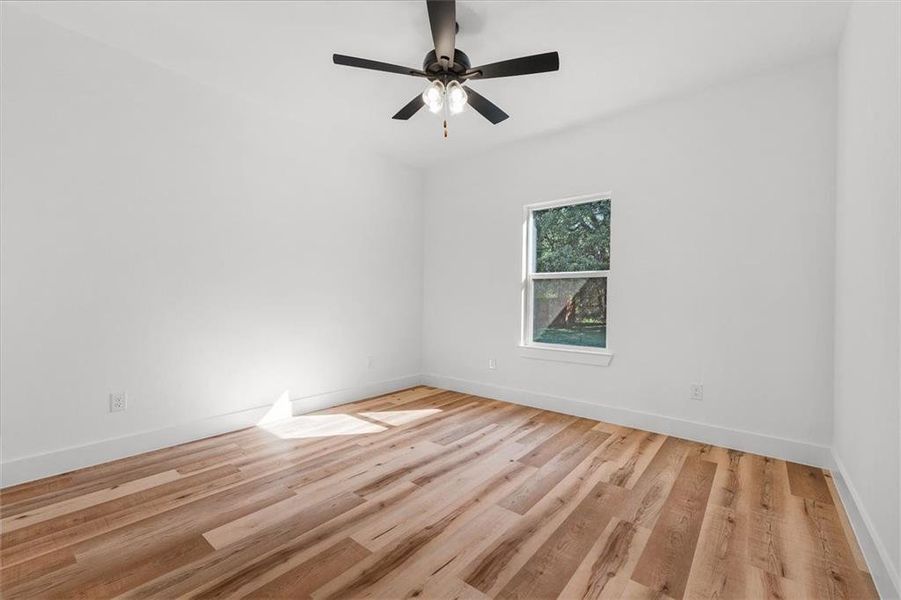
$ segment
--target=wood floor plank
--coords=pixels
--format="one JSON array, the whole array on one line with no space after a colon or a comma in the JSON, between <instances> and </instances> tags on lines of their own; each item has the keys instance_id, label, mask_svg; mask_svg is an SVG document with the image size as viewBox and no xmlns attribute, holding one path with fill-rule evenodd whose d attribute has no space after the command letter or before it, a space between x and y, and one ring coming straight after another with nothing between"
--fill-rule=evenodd
<instances>
[{"instance_id":1,"label":"wood floor plank","mask_svg":"<svg viewBox=\"0 0 901 600\"><path fill-rule=\"evenodd\" d=\"M806 498L792 498L789 504L790 518L797 525L793 530L793 543L804 562L800 577L794 578L805 583L804 591L810 595L825 599L861 598L869 596L871 583L868 575L856 568L851 551L834 506Z\"/></svg>"},{"instance_id":2,"label":"wood floor plank","mask_svg":"<svg viewBox=\"0 0 901 600\"><path fill-rule=\"evenodd\" d=\"M478 512L458 526L453 524L414 555L406 564L363 592L362 596L369 598L429 598L446 596L450 590L456 587L468 597L479 597L479 593L467 586L461 586L462 581L457 577L461 569L493 541L500 531L510 526L518 517L502 508L489 504L482 512Z\"/></svg>"},{"instance_id":3,"label":"wood floor plank","mask_svg":"<svg viewBox=\"0 0 901 600\"><path fill-rule=\"evenodd\" d=\"M457 442L445 456L415 473L411 474L413 483L421 487L427 486L468 468L477 468L484 458L501 456L511 458L519 453L519 445L508 443L522 431L522 417L528 417L531 413L524 413L518 417L511 417L508 424L491 426Z\"/></svg>"},{"instance_id":4,"label":"wood floor plank","mask_svg":"<svg viewBox=\"0 0 901 600\"><path fill-rule=\"evenodd\" d=\"M542 443L519 458L519 462L530 466L541 467L555 457L578 441L594 426L595 422L585 419L578 419Z\"/></svg>"},{"instance_id":5,"label":"wood floor plank","mask_svg":"<svg viewBox=\"0 0 901 600\"><path fill-rule=\"evenodd\" d=\"M354 490L357 495L364 496L377 492L385 487L402 480L413 477L413 474L436 462L446 455L447 449L433 444L423 444L421 454L410 457L403 456L394 461L387 469L376 478L367 478L365 482L360 482L360 486Z\"/></svg>"},{"instance_id":6,"label":"wood floor plank","mask_svg":"<svg viewBox=\"0 0 901 600\"><path fill-rule=\"evenodd\" d=\"M624 520L649 529L653 528L668 496L681 471L687 456L687 445L681 440L669 437L665 440L635 484L630 494L630 500L622 505L621 516Z\"/></svg>"},{"instance_id":7,"label":"wood floor plank","mask_svg":"<svg viewBox=\"0 0 901 600\"><path fill-rule=\"evenodd\" d=\"M747 490L750 479L750 460L746 458L745 454L739 451L718 448L714 448L708 459L718 465L709 502L713 505L728 508L737 508Z\"/></svg>"},{"instance_id":8,"label":"wood floor plank","mask_svg":"<svg viewBox=\"0 0 901 600\"><path fill-rule=\"evenodd\" d=\"M598 450L579 465L559 484L525 514L516 526L504 532L495 543L470 564L461 576L469 585L488 595L496 595L574 509L591 491L598 483L605 482L628 462L630 454L645 436L644 432L630 430L609 437ZM617 508L629 498L623 490L624 501L614 504Z\"/></svg>"},{"instance_id":9,"label":"wood floor plank","mask_svg":"<svg viewBox=\"0 0 901 600\"><path fill-rule=\"evenodd\" d=\"M745 516L732 509L711 505L707 509L684 593L686 599L698 600L712 598L726 598L741 597L749 587L745 579L746 561L743 540L747 539L746 529L747 525Z\"/></svg>"},{"instance_id":10,"label":"wood floor plank","mask_svg":"<svg viewBox=\"0 0 901 600\"><path fill-rule=\"evenodd\" d=\"M371 550L376 551L395 544L423 526L430 520L439 520L441 515L449 513L462 502L467 502L473 498L477 498L487 482L496 482L492 487L492 503L520 483L535 470L531 467L527 467L518 463L512 463L504 457L480 462L480 468L464 471L435 485L430 486L415 499L382 514L380 519L367 524L353 533L353 538ZM486 501L483 497L480 502Z\"/></svg>"},{"instance_id":11,"label":"wood floor plank","mask_svg":"<svg viewBox=\"0 0 901 600\"><path fill-rule=\"evenodd\" d=\"M822 469L817 468L786 461L786 466L788 473L790 489L793 495L809 499L828 504L832 504L832 498Z\"/></svg>"},{"instance_id":12,"label":"wood floor plank","mask_svg":"<svg viewBox=\"0 0 901 600\"><path fill-rule=\"evenodd\" d=\"M79 561L102 561L103 557L110 555L121 557L127 556L136 547L164 546L175 543L185 538L202 537L202 533L223 524L227 523L292 496L293 492L277 484L275 481L253 481L240 484L236 487L215 493L189 504L180 506L152 516L136 523L107 532L77 543L73 546Z\"/></svg>"},{"instance_id":13,"label":"wood floor plank","mask_svg":"<svg viewBox=\"0 0 901 600\"><path fill-rule=\"evenodd\" d=\"M697 542L704 518L716 468L716 463L689 457L667 499L632 577L637 582L649 588L678 600L682 599L695 554Z\"/></svg>"},{"instance_id":14,"label":"wood floor plank","mask_svg":"<svg viewBox=\"0 0 901 600\"><path fill-rule=\"evenodd\" d=\"M669 596L656 590L653 590L631 579L627 585L621 597L624 600L674 600Z\"/></svg>"},{"instance_id":15,"label":"wood floor plank","mask_svg":"<svg viewBox=\"0 0 901 600\"><path fill-rule=\"evenodd\" d=\"M0 572L0 596L6 596L8 589L18 582L25 581L43 576L76 563L75 555L69 548L60 548L12 565L4 564Z\"/></svg>"},{"instance_id":16,"label":"wood floor plank","mask_svg":"<svg viewBox=\"0 0 901 600\"><path fill-rule=\"evenodd\" d=\"M748 598L763 600L782 600L807 597L799 583L789 579L775 575L752 566L747 566L742 576L746 586L744 593ZM871 598L878 598L878 593L866 597Z\"/></svg>"},{"instance_id":17,"label":"wood floor plank","mask_svg":"<svg viewBox=\"0 0 901 600\"><path fill-rule=\"evenodd\" d=\"M480 411L486 406L486 402L470 396L460 396L451 404L443 408L442 412L432 417L428 417L415 424L402 425L392 429L384 435L372 436L367 439L361 439L353 442L361 447L372 450L381 448L402 446L413 441L431 440L477 417Z\"/></svg>"},{"instance_id":18,"label":"wood floor plank","mask_svg":"<svg viewBox=\"0 0 901 600\"><path fill-rule=\"evenodd\" d=\"M816 468L534 408L423 386L419 386L263 426L244 429L0 490L0 597L7 598L334 598L483 600L490 597L677 600L709 598L874 598L878 596L829 473Z\"/></svg>"},{"instance_id":19,"label":"wood floor plank","mask_svg":"<svg viewBox=\"0 0 901 600\"><path fill-rule=\"evenodd\" d=\"M169 570L185 562L189 562L213 550L201 536L193 536L182 540L177 544L164 548L141 549L128 553L124 558L119 555L108 556L102 563L95 563L92 569L80 567L78 563L41 577L23 580L18 584L13 584L3 595L8 598L106 598L111 597L152 578L157 572Z\"/></svg>"},{"instance_id":20,"label":"wood floor plank","mask_svg":"<svg viewBox=\"0 0 901 600\"><path fill-rule=\"evenodd\" d=\"M370 410L374 406L386 405L395 406L401 403L414 401L423 398L441 396L461 396L459 393L426 386L415 386L409 388L375 396L350 403L327 408L316 412L316 414L327 414L346 413L350 409L357 411Z\"/></svg>"},{"instance_id":21,"label":"wood floor plank","mask_svg":"<svg viewBox=\"0 0 901 600\"><path fill-rule=\"evenodd\" d=\"M315 590L341 574L369 555L370 552L349 538L344 538L332 546L257 589L249 593L244 597L276 600L288 598L307 598Z\"/></svg>"},{"instance_id":22,"label":"wood floor plank","mask_svg":"<svg viewBox=\"0 0 901 600\"><path fill-rule=\"evenodd\" d=\"M578 417L548 411L544 411L533 418L533 423L538 426L533 428L528 432L524 434L518 441L523 444L530 447L537 445L551 437L568 425L576 421Z\"/></svg>"},{"instance_id":23,"label":"wood floor plank","mask_svg":"<svg viewBox=\"0 0 901 600\"><path fill-rule=\"evenodd\" d=\"M622 493L615 486L601 481L587 496L499 593L497 598L518 598L523 599L556 598L563 589L602 532L613 517L613 505L622 500Z\"/></svg>"},{"instance_id":24,"label":"wood floor plank","mask_svg":"<svg viewBox=\"0 0 901 600\"><path fill-rule=\"evenodd\" d=\"M631 575L650 534L650 530L637 526L614 517L609 523L587 554L560 595L561 598L577 598L585 600L613 600L621 597L630 580Z\"/></svg>"},{"instance_id":25,"label":"wood floor plank","mask_svg":"<svg viewBox=\"0 0 901 600\"><path fill-rule=\"evenodd\" d=\"M751 468L747 496L739 505L748 517L748 533L747 546L748 560L751 565L778 578L798 579L803 571L803 565L797 553L792 551L794 535L788 519L791 496L788 481L788 475L783 462L766 457L750 456L749 463Z\"/></svg>"},{"instance_id":26,"label":"wood floor plank","mask_svg":"<svg viewBox=\"0 0 901 600\"><path fill-rule=\"evenodd\" d=\"M487 600L489 597L476 590L461 580L453 577L436 581L430 578L425 584L421 593L417 595L405 597L404 600L413 600L417 598L427 598L431 600Z\"/></svg>"},{"instance_id":27,"label":"wood floor plank","mask_svg":"<svg viewBox=\"0 0 901 600\"><path fill-rule=\"evenodd\" d=\"M433 451L417 460L399 465L379 477L364 484L354 492L362 496L366 496L386 486L401 480L410 480L422 487L435 480L472 465L489 454L494 458L511 455L517 451L513 444L504 444L509 440L521 423L534 413L534 409L524 409L518 406L516 410L506 414L501 424L489 423L461 438L442 447L436 444L427 444Z\"/></svg>"},{"instance_id":28,"label":"wood floor plank","mask_svg":"<svg viewBox=\"0 0 901 600\"><path fill-rule=\"evenodd\" d=\"M628 461L612 474L608 482L622 487L633 488L666 440L666 436L648 432L641 439L638 445L630 455Z\"/></svg>"},{"instance_id":29,"label":"wood floor plank","mask_svg":"<svg viewBox=\"0 0 901 600\"><path fill-rule=\"evenodd\" d=\"M458 427L440 435L433 440L436 444L446 445L451 444L489 425L503 420L510 415L522 412L522 408L514 405L505 405L504 403L492 402L485 406L480 412L481 414L469 419Z\"/></svg>"},{"instance_id":30,"label":"wood floor plank","mask_svg":"<svg viewBox=\"0 0 901 600\"><path fill-rule=\"evenodd\" d=\"M235 467L227 464L218 468L191 475L178 477L151 487L128 490L120 487L121 494L110 494L108 500L99 500L93 504L84 504L82 508L61 514L0 535L1 557L5 560L15 553L15 549L26 542L33 546L42 538L53 536L55 543L60 543L63 538L73 541L78 531L89 531L95 534L102 528L111 529L120 516L135 522L137 516L148 513L147 509L156 506L174 507L175 499L198 489L215 489L204 485L213 482L226 483L237 480L233 477L240 471ZM90 527L90 523L101 519L100 527Z\"/></svg>"},{"instance_id":31,"label":"wood floor plank","mask_svg":"<svg viewBox=\"0 0 901 600\"><path fill-rule=\"evenodd\" d=\"M511 578L550 535L554 532L583 496L582 491L582 479L570 482L557 493L545 497L517 521L514 526L503 531L494 542L469 563L461 572L460 576L469 586L492 597Z\"/></svg>"},{"instance_id":32,"label":"wood floor plank","mask_svg":"<svg viewBox=\"0 0 901 600\"><path fill-rule=\"evenodd\" d=\"M73 484L73 477L68 473L64 474L24 483L4 488L0 492L0 507L4 511L18 503L23 503L29 500L51 494L57 491L70 489ZM1 511L0 516L6 516Z\"/></svg>"},{"instance_id":33,"label":"wood floor plank","mask_svg":"<svg viewBox=\"0 0 901 600\"><path fill-rule=\"evenodd\" d=\"M177 471L172 470L132 481L106 489L79 496L3 519L0 523L4 534L13 532L19 529L69 513L75 512L107 501L132 494L174 481L181 476Z\"/></svg>"},{"instance_id":34,"label":"wood floor plank","mask_svg":"<svg viewBox=\"0 0 901 600\"><path fill-rule=\"evenodd\" d=\"M311 503L311 499L301 496L294 495L282 501L263 507L259 510L219 526L204 533L203 536L213 548L220 549L251 536L260 530L281 525L284 528L293 528L301 534L363 503L364 499L351 492L345 492L317 503Z\"/></svg>"},{"instance_id":35,"label":"wood floor plank","mask_svg":"<svg viewBox=\"0 0 901 600\"><path fill-rule=\"evenodd\" d=\"M0 564L11 565L38 557L55 549L74 545L79 542L128 525L179 506L187 505L194 501L222 490L243 481L237 468L225 466L220 468L186 477L176 482L189 484L135 505L129 505L119 510L103 514L77 524L70 524L67 528L53 532L48 535L20 544L0 547Z\"/></svg>"},{"instance_id":36,"label":"wood floor plank","mask_svg":"<svg viewBox=\"0 0 901 600\"><path fill-rule=\"evenodd\" d=\"M151 452L49 478L52 482L59 477L66 477L71 484L64 487L56 487L45 494L6 504L6 500L0 499L0 513L4 518L80 496L174 469L197 460L201 457L218 455L221 446L232 446L235 442L220 436ZM247 435L246 429L230 434L238 438ZM4 499L6 495L0 494Z\"/></svg>"},{"instance_id":37,"label":"wood floor plank","mask_svg":"<svg viewBox=\"0 0 901 600\"><path fill-rule=\"evenodd\" d=\"M231 597L237 595L240 589L255 589L262 574L269 574L274 578L300 564L328 545L342 539L362 524L378 517L386 510L403 503L414 495L417 486L410 484L389 490L299 536L296 531L275 527L264 529L249 537L242 539L195 562L161 575L154 580L129 592L127 596L131 598L169 598L196 594L199 590L210 597Z\"/></svg>"},{"instance_id":38,"label":"wood floor plank","mask_svg":"<svg viewBox=\"0 0 901 600\"><path fill-rule=\"evenodd\" d=\"M466 494L464 503L456 505L451 511L422 520L424 524L413 531L398 542L371 556L369 561L363 561L358 568L348 572L350 577L340 577L314 594L314 598L337 599L355 597L367 588L377 583L399 568L423 547L443 533L445 529L472 510L484 504L485 497L493 493L503 493L510 483L517 481L517 475L526 471L527 467L517 463L513 463L503 471L478 487L476 491Z\"/></svg>"},{"instance_id":39,"label":"wood floor plank","mask_svg":"<svg viewBox=\"0 0 901 600\"><path fill-rule=\"evenodd\" d=\"M227 464L235 464L249 453L239 446L235 445L235 447L218 453L214 456L199 459L181 466L176 469L178 473L184 475Z\"/></svg>"},{"instance_id":40,"label":"wood floor plank","mask_svg":"<svg viewBox=\"0 0 901 600\"><path fill-rule=\"evenodd\" d=\"M608 438L609 434L599 432L587 431L579 439L543 465L525 482L499 503L499 505L519 514L524 514L561 481L580 463L595 450Z\"/></svg>"}]
</instances>

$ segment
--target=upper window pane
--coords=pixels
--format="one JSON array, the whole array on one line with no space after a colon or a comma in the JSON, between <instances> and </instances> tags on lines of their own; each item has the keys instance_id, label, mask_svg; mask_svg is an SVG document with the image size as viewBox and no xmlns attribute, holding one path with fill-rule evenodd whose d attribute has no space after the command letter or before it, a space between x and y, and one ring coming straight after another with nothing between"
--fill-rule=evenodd
<instances>
[{"instance_id":1,"label":"upper window pane","mask_svg":"<svg viewBox=\"0 0 901 600\"><path fill-rule=\"evenodd\" d=\"M610 199L533 211L533 221L535 229L535 272L562 272L608 270L610 263Z\"/></svg>"}]
</instances>

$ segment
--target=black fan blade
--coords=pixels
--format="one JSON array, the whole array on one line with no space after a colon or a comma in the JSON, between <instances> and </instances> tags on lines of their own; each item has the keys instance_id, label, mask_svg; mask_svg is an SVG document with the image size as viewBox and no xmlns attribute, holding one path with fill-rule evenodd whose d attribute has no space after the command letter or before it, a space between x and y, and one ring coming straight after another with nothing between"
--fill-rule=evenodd
<instances>
[{"instance_id":1,"label":"black fan blade","mask_svg":"<svg viewBox=\"0 0 901 600\"><path fill-rule=\"evenodd\" d=\"M427 6L432 35L438 60L447 59L446 66L453 63L455 52L455 37L456 31L455 0L427 0Z\"/></svg>"},{"instance_id":2,"label":"black fan blade","mask_svg":"<svg viewBox=\"0 0 901 600\"><path fill-rule=\"evenodd\" d=\"M472 68L467 71L468 78L477 79L507 77L554 71L559 70L559 56L557 52L550 52L497 62Z\"/></svg>"},{"instance_id":3,"label":"black fan blade","mask_svg":"<svg viewBox=\"0 0 901 600\"><path fill-rule=\"evenodd\" d=\"M484 97L468 86L464 86L467 96L467 101L470 106L493 124L498 124L506 119L510 116L489 100Z\"/></svg>"},{"instance_id":4,"label":"black fan blade","mask_svg":"<svg viewBox=\"0 0 901 600\"><path fill-rule=\"evenodd\" d=\"M334 64L366 69L422 77L427 76L424 72L420 70L372 60L337 54L333 54L333 60Z\"/></svg>"},{"instance_id":5,"label":"black fan blade","mask_svg":"<svg viewBox=\"0 0 901 600\"><path fill-rule=\"evenodd\" d=\"M407 120L417 112L425 105L421 94L419 94L396 113L392 118L399 120Z\"/></svg>"}]
</instances>

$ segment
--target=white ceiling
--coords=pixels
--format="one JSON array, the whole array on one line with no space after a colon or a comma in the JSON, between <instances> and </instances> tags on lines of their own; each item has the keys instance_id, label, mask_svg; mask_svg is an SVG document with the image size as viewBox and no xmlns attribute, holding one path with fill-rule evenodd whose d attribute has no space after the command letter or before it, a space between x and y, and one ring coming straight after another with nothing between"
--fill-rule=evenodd
<instances>
[{"instance_id":1,"label":"white ceiling","mask_svg":"<svg viewBox=\"0 0 901 600\"><path fill-rule=\"evenodd\" d=\"M334 51L418 68L431 45L425 2L32 2L17 4L19 8L225 91L240 95L356 144L366 144L407 164L424 165L455 156L477 152L517 139L567 127L658 98L836 49L848 10L845 2L722 1L718 2L586 2L552 1L515 2L477 1L458 3L458 47L468 53L474 65L552 50L560 51L561 70L554 73L475 82L471 85L510 114L512 118L494 127L471 110L451 120L449 140L441 139L440 118L422 110L407 123L390 120L391 115L423 89L422 79L341 67L330 63Z\"/></svg>"}]
</instances>

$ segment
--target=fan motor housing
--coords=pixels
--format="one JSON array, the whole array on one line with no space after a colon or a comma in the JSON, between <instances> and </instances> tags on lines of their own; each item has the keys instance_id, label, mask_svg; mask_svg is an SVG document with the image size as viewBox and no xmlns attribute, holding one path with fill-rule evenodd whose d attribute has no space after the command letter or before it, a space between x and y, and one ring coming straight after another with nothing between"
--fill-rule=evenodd
<instances>
[{"instance_id":1,"label":"fan motor housing","mask_svg":"<svg viewBox=\"0 0 901 600\"><path fill-rule=\"evenodd\" d=\"M436 79L444 75L450 74L459 76L464 74L470 68L471 64L468 56L461 50L455 48L454 57L454 61L449 70L445 71L444 67L437 57L436 51L433 50L426 54L423 64L423 69L428 75L430 79Z\"/></svg>"}]
</instances>

